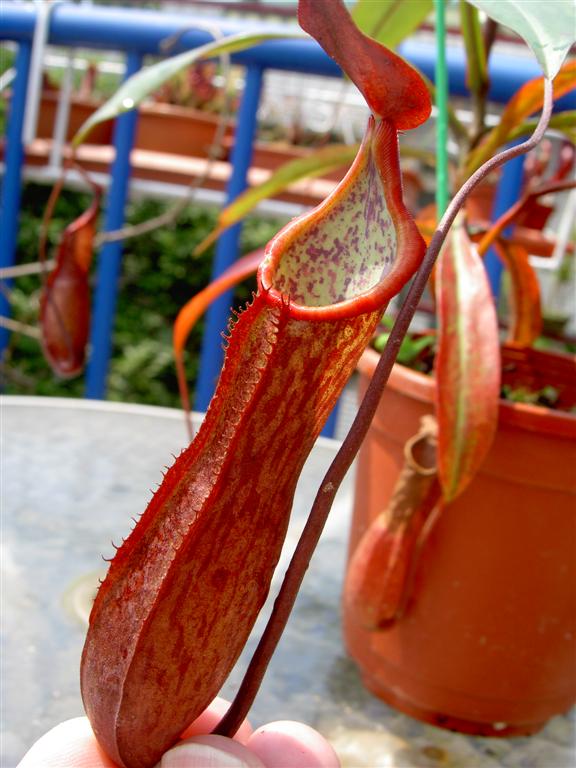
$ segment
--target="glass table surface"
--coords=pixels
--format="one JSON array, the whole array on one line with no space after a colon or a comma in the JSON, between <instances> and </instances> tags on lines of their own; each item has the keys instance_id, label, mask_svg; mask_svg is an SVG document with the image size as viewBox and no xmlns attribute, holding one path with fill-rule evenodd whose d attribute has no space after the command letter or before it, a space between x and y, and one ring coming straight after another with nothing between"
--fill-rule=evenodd
<instances>
[{"instance_id":1,"label":"glass table surface","mask_svg":"<svg viewBox=\"0 0 576 768\"><path fill-rule=\"evenodd\" d=\"M131 517L142 512L166 465L187 443L182 413L170 409L92 401L45 398L3 397L0 402L1 440L2 654L1 665L2 697L1 766L13 768L34 740L60 720L84 714L79 690L79 663L90 605L97 582L106 570L102 558L113 555L112 541L119 542L132 526ZM275 720L299 719L315 727L331 740L345 768L425 768L439 766L470 768L521 766L536 768L567 768L574 764L574 713L553 719L541 733L528 738L494 739L471 737L435 728L400 714L367 692L343 647L340 629L340 598L353 491L352 471L343 483L284 636L273 659L250 716L254 726ZM339 445L320 437L303 471L297 490L289 532L268 600L241 658L224 686L222 696L234 696L319 484Z\"/></svg>"}]
</instances>

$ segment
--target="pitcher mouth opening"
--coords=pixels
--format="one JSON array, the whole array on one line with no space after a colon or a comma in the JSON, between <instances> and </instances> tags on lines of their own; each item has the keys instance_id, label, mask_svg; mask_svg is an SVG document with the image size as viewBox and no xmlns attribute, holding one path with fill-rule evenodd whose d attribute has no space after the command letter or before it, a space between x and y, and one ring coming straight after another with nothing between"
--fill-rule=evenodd
<instances>
[{"instance_id":1,"label":"pitcher mouth opening","mask_svg":"<svg viewBox=\"0 0 576 768\"><path fill-rule=\"evenodd\" d=\"M289 306L290 313L294 318L320 321L348 318L383 308L417 269L424 253L424 243L409 213L403 204L396 131L391 123L371 117L357 157L343 180L325 201L315 209L289 223L268 245L265 258L258 271L259 286L271 302Z\"/></svg>"}]
</instances>

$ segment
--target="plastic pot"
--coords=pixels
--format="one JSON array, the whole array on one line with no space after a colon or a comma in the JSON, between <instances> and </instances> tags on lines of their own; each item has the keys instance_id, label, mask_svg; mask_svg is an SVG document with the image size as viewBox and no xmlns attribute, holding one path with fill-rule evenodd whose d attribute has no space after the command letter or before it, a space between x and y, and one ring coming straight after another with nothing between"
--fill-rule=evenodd
<instances>
[{"instance_id":1,"label":"plastic pot","mask_svg":"<svg viewBox=\"0 0 576 768\"><path fill-rule=\"evenodd\" d=\"M440 512L420 551L404 613L384 629L368 630L359 624L344 603L344 632L347 649L358 664L366 687L391 705L419 719L441 726L479 735L519 735L537 732L552 716L567 711L576 701L576 414L538 407L501 402L499 428L495 443L480 472L463 495ZM355 505L350 544L350 555L368 526L386 506L402 463L403 444L417 432L421 416L433 411L434 379L396 365L358 459ZM564 405L576 402L576 363L571 357L512 350L504 353L503 367L508 381L539 384L544 380L561 388ZM361 395L377 363L378 354L369 349L360 361ZM381 580L374 578L373 590L381 590Z\"/></svg>"}]
</instances>

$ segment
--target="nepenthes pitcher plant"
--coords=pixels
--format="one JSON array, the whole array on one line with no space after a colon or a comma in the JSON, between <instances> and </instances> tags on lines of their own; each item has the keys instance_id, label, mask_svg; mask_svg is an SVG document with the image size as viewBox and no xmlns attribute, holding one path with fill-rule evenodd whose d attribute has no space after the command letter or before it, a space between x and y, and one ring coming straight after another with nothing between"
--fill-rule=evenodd
<instances>
[{"instance_id":1,"label":"nepenthes pitcher plant","mask_svg":"<svg viewBox=\"0 0 576 768\"><path fill-rule=\"evenodd\" d=\"M372 113L358 155L343 181L317 209L290 223L268 245L258 271L258 289L251 302L230 324L225 360L215 394L199 432L167 472L158 491L114 557L94 603L81 664L81 688L86 711L99 742L113 760L128 768L151 767L217 694L243 648L267 594L287 528L296 482L313 444L388 303L417 273L353 432L344 442L341 461L323 482L295 558L300 576L287 575L287 590L295 593L341 477L351 462L393 362L396 349L409 324L442 243L467 193L489 170L519 151L518 147L493 159L462 187L435 231L428 250L403 202L398 153L398 132L414 128L426 121L431 109L428 89L418 73L396 55L359 32L341 0L299 0L299 22L337 62L363 94ZM271 621L274 626L262 636L265 650L255 655L257 672L248 695L240 688L244 703L254 694L289 607L282 589ZM238 725L242 705L216 729L230 736Z\"/></svg>"},{"instance_id":2,"label":"nepenthes pitcher plant","mask_svg":"<svg viewBox=\"0 0 576 768\"><path fill-rule=\"evenodd\" d=\"M365 94L372 113L358 156L341 184L317 209L287 225L269 244L258 272L258 289L250 305L235 318L226 341L226 357L215 394L198 434L169 470L141 519L114 557L94 604L82 660L81 680L84 703L97 738L112 758L127 767L153 765L184 729L214 698L238 657L265 600L287 528L296 483L305 460L389 300L407 283L421 262L425 245L402 201L397 131L419 124L429 116L430 102L426 88L412 67L356 30L340 2L309 2L300 2L300 21L342 65Z\"/></svg>"}]
</instances>

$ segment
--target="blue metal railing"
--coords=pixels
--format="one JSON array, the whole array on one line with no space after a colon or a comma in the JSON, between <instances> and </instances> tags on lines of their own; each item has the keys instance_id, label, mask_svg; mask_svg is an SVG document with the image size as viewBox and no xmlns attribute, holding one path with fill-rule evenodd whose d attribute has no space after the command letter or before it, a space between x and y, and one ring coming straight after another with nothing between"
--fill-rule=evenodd
<instances>
[{"instance_id":1,"label":"blue metal railing","mask_svg":"<svg viewBox=\"0 0 576 768\"><path fill-rule=\"evenodd\" d=\"M99 255L92 324L91 329L91 354L86 376L86 397L96 399L104 397L106 390L106 380L111 352L111 343L117 296L117 287L121 272L122 245L120 241L105 243ZM110 173L111 183L108 193L103 231L111 231L123 227L125 206L129 194L130 162L130 152L135 140L138 112L132 111L122 115L116 120L113 138L115 156ZM130 51L126 58L125 79L138 72L142 65L142 55L136 51Z\"/></svg>"},{"instance_id":2,"label":"blue metal railing","mask_svg":"<svg viewBox=\"0 0 576 768\"><path fill-rule=\"evenodd\" d=\"M232 171L227 190L227 200L233 200L245 189L252 156L252 148L256 132L256 115L261 94L263 69L258 65L252 64L247 67L244 92L238 115L235 141L231 159ZM198 378L196 403L200 410L205 410L208 404L220 371L222 359L219 344L218 355L213 354L214 340L219 339L229 314L230 294L222 296L211 304L207 312ZM241 225L236 225L223 233L217 244L213 270L213 275L221 274L237 257Z\"/></svg>"},{"instance_id":3,"label":"blue metal railing","mask_svg":"<svg viewBox=\"0 0 576 768\"><path fill-rule=\"evenodd\" d=\"M138 70L145 55L162 55L161 42L181 31L186 21L182 16L153 11L106 7L91 7L62 3L53 8L49 22L48 43L71 48L92 48L125 52L126 56L126 76ZM245 88L241 103L232 160L232 174L227 191L227 201L233 200L244 188L251 157L263 73L267 68L338 77L341 71L312 39L287 39L264 43L233 55L233 62L246 68ZM28 80L31 46L37 19L35 5L13 2L3 6L0 22L0 39L13 41L18 44L17 75L13 88L7 135L6 158L0 209L0 267L12 266L15 257L23 157L22 132ZM122 248L117 242L104 245L99 257L92 334L92 351L87 370L87 397L98 398L105 396ZM133 112L118 118L114 136L115 158L103 230L110 231L122 227L129 186L131 149L133 145L137 113ZM204 410L209 402L221 364L220 334L227 322L231 296L226 294L210 308L203 345L196 401L198 410ZM535 61L499 55L491 61L491 99L503 103L526 81L541 74ZM193 48L211 41L210 25L225 35L254 29L278 30L278 26L250 21L202 20L198 20L198 27L183 32L174 51ZM408 41L399 48L401 53L430 78L434 78L434 44ZM451 95L466 95L466 66L463 50L452 48L446 51ZM238 256L239 226L228 231L219 241L213 268L214 278ZM516 166L511 173L504 173L504 185L517 185L518 171ZM0 295L0 312L7 313L8 309Z\"/></svg>"},{"instance_id":4,"label":"blue metal railing","mask_svg":"<svg viewBox=\"0 0 576 768\"><path fill-rule=\"evenodd\" d=\"M17 241L21 191L21 171L24 158L24 148L22 140L26 102L26 94L31 58L31 43L24 42L19 45L16 61L16 76L14 81L10 115L6 135L7 149L5 161L5 170L2 187L2 195L0 201L0 266L5 267L10 266L14 263ZM8 316L10 312L8 298L4 292L0 292L0 315ZM8 331L0 327L0 352L5 348L8 337ZM9 288L11 281L7 281Z\"/></svg>"}]
</instances>

